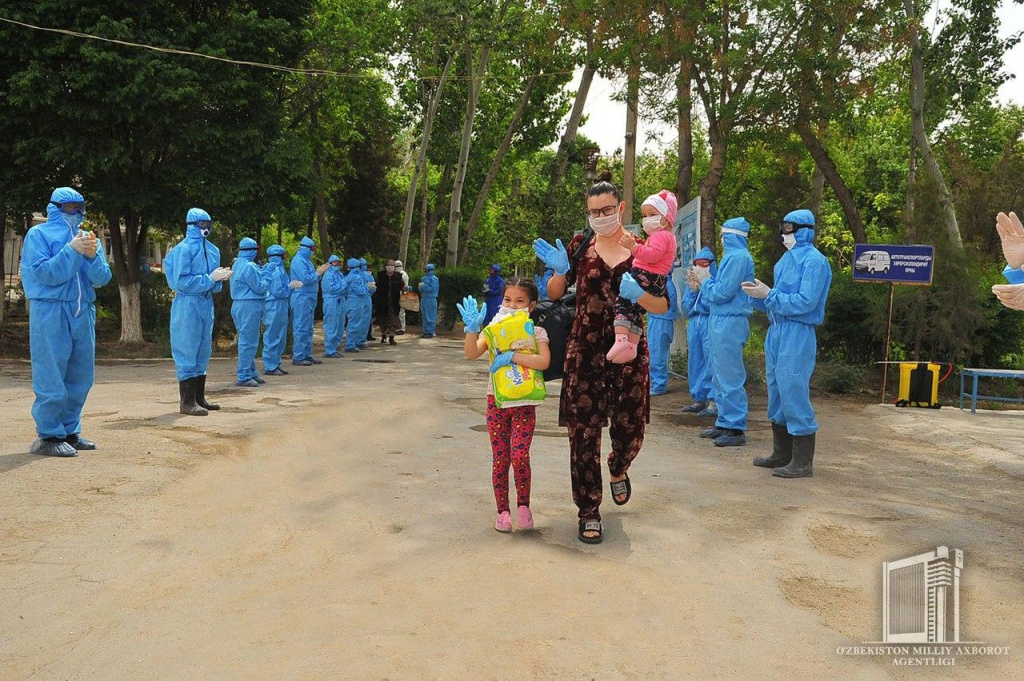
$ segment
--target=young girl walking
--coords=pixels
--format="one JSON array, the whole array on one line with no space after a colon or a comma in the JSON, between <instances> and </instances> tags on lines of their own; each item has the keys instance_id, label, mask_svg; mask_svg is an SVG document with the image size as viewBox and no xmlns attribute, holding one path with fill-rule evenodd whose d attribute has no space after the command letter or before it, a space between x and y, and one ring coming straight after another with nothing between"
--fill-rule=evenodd
<instances>
[{"instance_id":1,"label":"young girl walking","mask_svg":"<svg viewBox=\"0 0 1024 681\"><path fill-rule=\"evenodd\" d=\"M499 408L495 401L493 379L489 378L487 409L487 423L493 455L492 481L497 509L495 529L501 532L512 532L509 498L509 467L514 468L518 513L518 526L520 530L529 530L534 526L530 505L531 471L529 454L536 422L536 407L531 405ZM464 349L467 359L474 360L488 352L488 340L480 334L486 314L486 308L480 308L474 298L468 296L458 307L465 325L466 335ZM540 297L535 282L517 278L506 283L502 303L490 324L496 324L517 310L534 310ZM542 371L548 368L550 361L549 339L544 329L538 326L534 330L537 346L537 354L509 350L496 356L490 367L491 374L499 369L513 363L530 369Z\"/></svg>"}]
</instances>

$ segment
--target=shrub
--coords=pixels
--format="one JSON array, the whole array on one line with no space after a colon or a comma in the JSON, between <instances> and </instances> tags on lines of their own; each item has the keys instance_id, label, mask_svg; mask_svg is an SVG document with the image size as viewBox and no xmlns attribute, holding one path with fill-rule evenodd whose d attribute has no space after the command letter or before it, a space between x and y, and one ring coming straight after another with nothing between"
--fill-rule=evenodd
<instances>
[{"instance_id":1,"label":"shrub","mask_svg":"<svg viewBox=\"0 0 1024 681\"><path fill-rule=\"evenodd\" d=\"M819 363L813 377L813 382L816 387L830 393L839 394L848 394L857 393L864 389L866 378L866 371L861 367L849 364L840 360Z\"/></svg>"},{"instance_id":2,"label":"shrub","mask_svg":"<svg viewBox=\"0 0 1024 681\"><path fill-rule=\"evenodd\" d=\"M439 322L446 330L451 330L459 316L455 306L467 296L479 297L484 286L485 278L478 270L466 267L438 268L435 273L439 279Z\"/></svg>"}]
</instances>

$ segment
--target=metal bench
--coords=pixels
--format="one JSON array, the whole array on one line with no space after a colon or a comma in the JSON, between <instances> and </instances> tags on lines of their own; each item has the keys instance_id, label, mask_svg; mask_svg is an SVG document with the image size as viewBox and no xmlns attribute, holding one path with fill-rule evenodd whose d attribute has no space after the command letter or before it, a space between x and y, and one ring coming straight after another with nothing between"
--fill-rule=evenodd
<instances>
[{"instance_id":1,"label":"metal bench","mask_svg":"<svg viewBox=\"0 0 1024 681\"><path fill-rule=\"evenodd\" d=\"M964 399L970 395L971 401L971 413L976 413L976 406L979 398L984 400L1024 404L1024 398L1016 398L978 395L978 384L979 378L983 377L1017 379L1024 379L1024 371L1018 370L1007 370L972 368L965 368L961 370L960 401L960 409L964 409ZM969 376L972 380L972 386L969 392L965 390L965 382Z\"/></svg>"}]
</instances>

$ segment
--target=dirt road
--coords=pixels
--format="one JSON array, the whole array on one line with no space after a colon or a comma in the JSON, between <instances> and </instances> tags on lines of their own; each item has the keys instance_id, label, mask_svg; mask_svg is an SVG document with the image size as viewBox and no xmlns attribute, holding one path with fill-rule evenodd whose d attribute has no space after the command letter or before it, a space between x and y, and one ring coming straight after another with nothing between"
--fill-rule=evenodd
<instances>
[{"instance_id":1,"label":"dirt road","mask_svg":"<svg viewBox=\"0 0 1024 681\"><path fill-rule=\"evenodd\" d=\"M103 448L68 461L26 454L33 433L28 363L0 364L0 678L567 678L1024 678L1024 519L1022 416L983 416L972 422L950 411L911 413L822 399L816 477L783 482L749 462L770 445L770 429L757 402L749 447L722 451L695 437L701 421L677 415L684 400L682 385L655 401L646 445L631 471L634 499L622 509L605 500L605 544L590 547L578 542L568 482L567 443L556 423L557 399L541 408L533 450L535 531L504 536L494 532L489 449L484 422L485 363L462 360L459 340L403 338L401 344L302 369L255 389L234 389L231 361L213 361L209 386L225 409L206 418L180 417L170 361L106 362L85 410L85 434ZM906 668L889 656L841 655L838 649L881 640L881 564L941 546L963 549L961 638L1011 648L1008 655L958 657L951 668Z\"/></svg>"}]
</instances>

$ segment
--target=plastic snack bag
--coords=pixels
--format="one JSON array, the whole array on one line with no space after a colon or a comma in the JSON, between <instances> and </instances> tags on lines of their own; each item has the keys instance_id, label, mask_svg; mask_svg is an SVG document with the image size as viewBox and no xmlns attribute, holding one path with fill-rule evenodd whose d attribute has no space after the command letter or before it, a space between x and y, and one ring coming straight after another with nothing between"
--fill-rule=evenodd
<instances>
[{"instance_id":1,"label":"plastic snack bag","mask_svg":"<svg viewBox=\"0 0 1024 681\"><path fill-rule=\"evenodd\" d=\"M546 388L542 372L513 363L505 367L502 367L491 375L496 405L500 408L541 404L546 397ZM538 348L533 323L527 310L518 310L499 321L490 324L482 331L488 343L489 358L492 362L497 355L510 350L527 354L537 354Z\"/></svg>"}]
</instances>

